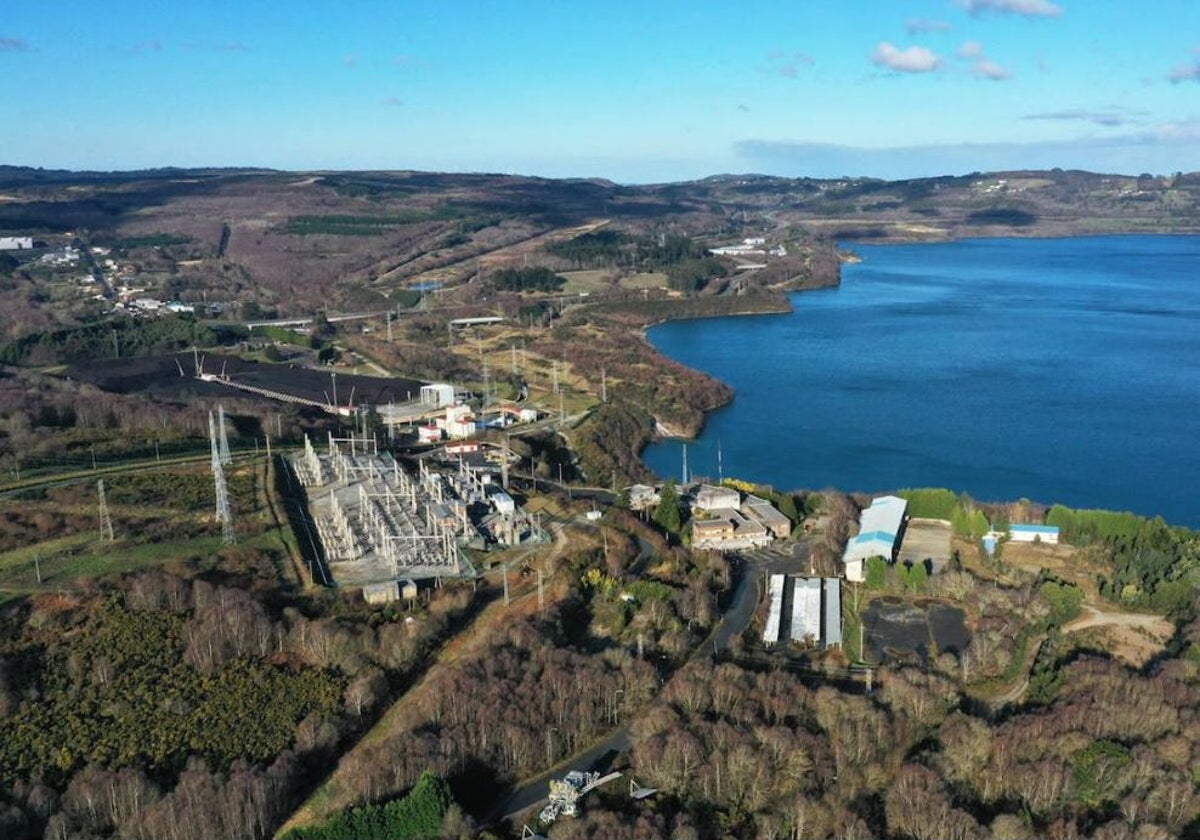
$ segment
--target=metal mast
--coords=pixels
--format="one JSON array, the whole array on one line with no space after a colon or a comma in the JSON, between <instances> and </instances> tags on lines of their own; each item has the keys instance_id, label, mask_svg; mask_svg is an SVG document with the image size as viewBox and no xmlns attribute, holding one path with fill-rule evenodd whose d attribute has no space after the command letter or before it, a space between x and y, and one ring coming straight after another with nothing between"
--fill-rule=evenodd
<instances>
[{"instance_id":1,"label":"metal mast","mask_svg":"<svg viewBox=\"0 0 1200 840\"><path fill-rule=\"evenodd\" d=\"M100 533L101 540L106 540L110 542L115 540L114 532L110 514L107 504L103 478L97 481L98 494L99 498L99 511Z\"/></svg>"},{"instance_id":2,"label":"metal mast","mask_svg":"<svg viewBox=\"0 0 1200 840\"><path fill-rule=\"evenodd\" d=\"M210 410L209 418L210 440L216 501L216 516L222 527L223 544L230 545L236 541L225 479L221 459L214 418Z\"/></svg>"},{"instance_id":3,"label":"metal mast","mask_svg":"<svg viewBox=\"0 0 1200 840\"><path fill-rule=\"evenodd\" d=\"M219 450L220 464L225 465L231 464L232 460L228 444L225 414L223 409L223 405L218 405Z\"/></svg>"}]
</instances>

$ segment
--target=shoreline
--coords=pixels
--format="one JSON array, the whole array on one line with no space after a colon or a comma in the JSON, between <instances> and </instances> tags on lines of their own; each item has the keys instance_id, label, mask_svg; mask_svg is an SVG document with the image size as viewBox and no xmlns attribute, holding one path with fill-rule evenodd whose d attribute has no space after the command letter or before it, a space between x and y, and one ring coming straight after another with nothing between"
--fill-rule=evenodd
<instances>
[{"instance_id":1,"label":"shoreline","mask_svg":"<svg viewBox=\"0 0 1200 840\"><path fill-rule=\"evenodd\" d=\"M906 241L859 239L839 243L839 251L848 250L854 245L891 246L998 240L1109 240L1120 238L1144 239L1166 237L1173 239L1200 237L1200 231L1178 231L1170 232L1115 231L1103 233L1075 234L1007 234L998 236L975 235L942 239L915 239ZM645 461L645 450L650 444L673 440L683 443L695 442L701 438L708 424L708 414L732 404L738 395L735 388L703 368L694 368L657 347L648 337L649 328L673 320L690 320L691 315L677 318L665 318L648 325L642 330L643 337L658 355L720 381L728 387L731 395L728 399L705 410L702 422L693 430L662 422L655 416L654 436L639 443L636 455L642 466L659 480L663 478ZM1122 507L1120 502L1098 500L1090 505L1079 500L1065 501L1057 498L1043 505L1061 504L1086 509L1090 507L1102 510L1127 510L1129 505ZM841 265L862 262L863 258L851 251L839 263L839 283L820 288L835 288L840 285ZM987 504L1004 504L1013 501L1001 494ZM1161 513L1135 514L1150 518L1165 515ZM790 291L811 291L811 287L786 291L790 297ZM1176 522L1172 527L1194 527ZM778 314L749 312L732 314ZM867 491L844 491L850 493L858 493ZM795 311L790 305L786 311ZM957 492L970 492L960 488Z\"/></svg>"}]
</instances>

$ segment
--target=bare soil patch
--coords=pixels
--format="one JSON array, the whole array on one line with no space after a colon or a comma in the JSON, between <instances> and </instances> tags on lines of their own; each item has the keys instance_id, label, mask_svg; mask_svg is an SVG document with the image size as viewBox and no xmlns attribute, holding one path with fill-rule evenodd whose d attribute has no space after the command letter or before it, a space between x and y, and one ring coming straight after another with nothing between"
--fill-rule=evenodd
<instances>
[{"instance_id":1,"label":"bare soil patch","mask_svg":"<svg viewBox=\"0 0 1200 840\"><path fill-rule=\"evenodd\" d=\"M1105 612L1089 605L1084 607L1084 612L1062 628L1067 633L1086 633L1116 658L1132 666L1140 667L1165 649L1165 645L1174 633L1174 627L1171 622L1161 616L1148 614Z\"/></svg>"}]
</instances>

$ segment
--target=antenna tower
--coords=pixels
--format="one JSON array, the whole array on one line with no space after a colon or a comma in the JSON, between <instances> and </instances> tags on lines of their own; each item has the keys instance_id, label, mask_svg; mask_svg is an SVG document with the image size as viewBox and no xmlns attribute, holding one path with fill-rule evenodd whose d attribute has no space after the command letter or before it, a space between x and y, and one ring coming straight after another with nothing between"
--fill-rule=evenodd
<instances>
[{"instance_id":1,"label":"antenna tower","mask_svg":"<svg viewBox=\"0 0 1200 840\"><path fill-rule=\"evenodd\" d=\"M227 436L226 421L223 405L218 405L219 452L220 464L227 465L232 462Z\"/></svg>"},{"instance_id":2,"label":"antenna tower","mask_svg":"<svg viewBox=\"0 0 1200 840\"><path fill-rule=\"evenodd\" d=\"M100 533L101 540L106 540L110 542L115 540L114 532L110 514L107 504L103 479L99 479L97 483L98 494L99 498L99 511Z\"/></svg>"},{"instance_id":3,"label":"antenna tower","mask_svg":"<svg viewBox=\"0 0 1200 840\"><path fill-rule=\"evenodd\" d=\"M684 485L688 484L689 479L688 470L687 443L684 443L682 447L682 474L681 478Z\"/></svg>"},{"instance_id":4,"label":"antenna tower","mask_svg":"<svg viewBox=\"0 0 1200 840\"><path fill-rule=\"evenodd\" d=\"M216 516L222 527L223 544L230 545L236 541L234 531L226 484L222 466L213 413L210 411L209 418L210 440L216 501Z\"/></svg>"}]
</instances>

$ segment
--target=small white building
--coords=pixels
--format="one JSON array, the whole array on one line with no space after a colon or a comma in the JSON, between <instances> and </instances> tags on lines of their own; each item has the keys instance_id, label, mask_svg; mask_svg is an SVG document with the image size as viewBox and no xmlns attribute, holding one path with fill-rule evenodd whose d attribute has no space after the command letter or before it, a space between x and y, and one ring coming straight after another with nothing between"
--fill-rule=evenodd
<instances>
[{"instance_id":1,"label":"small white building","mask_svg":"<svg viewBox=\"0 0 1200 840\"><path fill-rule=\"evenodd\" d=\"M501 491L491 495L490 500L497 513L504 515L511 515L515 513L516 509L515 501L508 493Z\"/></svg>"},{"instance_id":2,"label":"small white building","mask_svg":"<svg viewBox=\"0 0 1200 840\"><path fill-rule=\"evenodd\" d=\"M33 248L33 241L31 237L0 237L0 250L28 250Z\"/></svg>"},{"instance_id":3,"label":"small white building","mask_svg":"<svg viewBox=\"0 0 1200 840\"><path fill-rule=\"evenodd\" d=\"M538 413L536 409L530 408L524 408L519 411L518 418L521 423L536 422L538 419Z\"/></svg>"},{"instance_id":4,"label":"small white building","mask_svg":"<svg viewBox=\"0 0 1200 840\"><path fill-rule=\"evenodd\" d=\"M1024 542L1029 543L1038 542L1046 544L1058 544L1060 529L1055 526L1019 524L1010 525L1008 537L1012 542Z\"/></svg>"},{"instance_id":5,"label":"small white building","mask_svg":"<svg viewBox=\"0 0 1200 840\"><path fill-rule=\"evenodd\" d=\"M419 426L417 430L418 436L418 442L422 444L427 444L439 442L442 437L442 430L435 425L428 426Z\"/></svg>"},{"instance_id":6,"label":"small white building","mask_svg":"<svg viewBox=\"0 0 1200 840\"><path fill-rule=\"evenodd\" d=\"M450 383L432 383L420 387L420 403L436 409L453 405L456 400L455 387Z\"/></svg>"},{"instance_id":7,"label":"small white building","mask_svg":"<svg viewBox=\"0 0 1200 840\"><path fill-rule=\"evenodd\" d=\"M446 414L444 419L439 419L437 423L451 440L457 440L472 437L476 434L475 417L470 407L462 404L454 404L446 407Z\"/></svg>"},{"instance_id":8,"label":"small white building","mask_svg":"<svg viewBox=\"0 0 1200 840\"><path fill-rule=\"evenodd\" d=\"M364 585L362 589L364 600L369 604L385 604L400 600L400 587L397 581L384 582Z\"/></svg>"}]
</instances>

